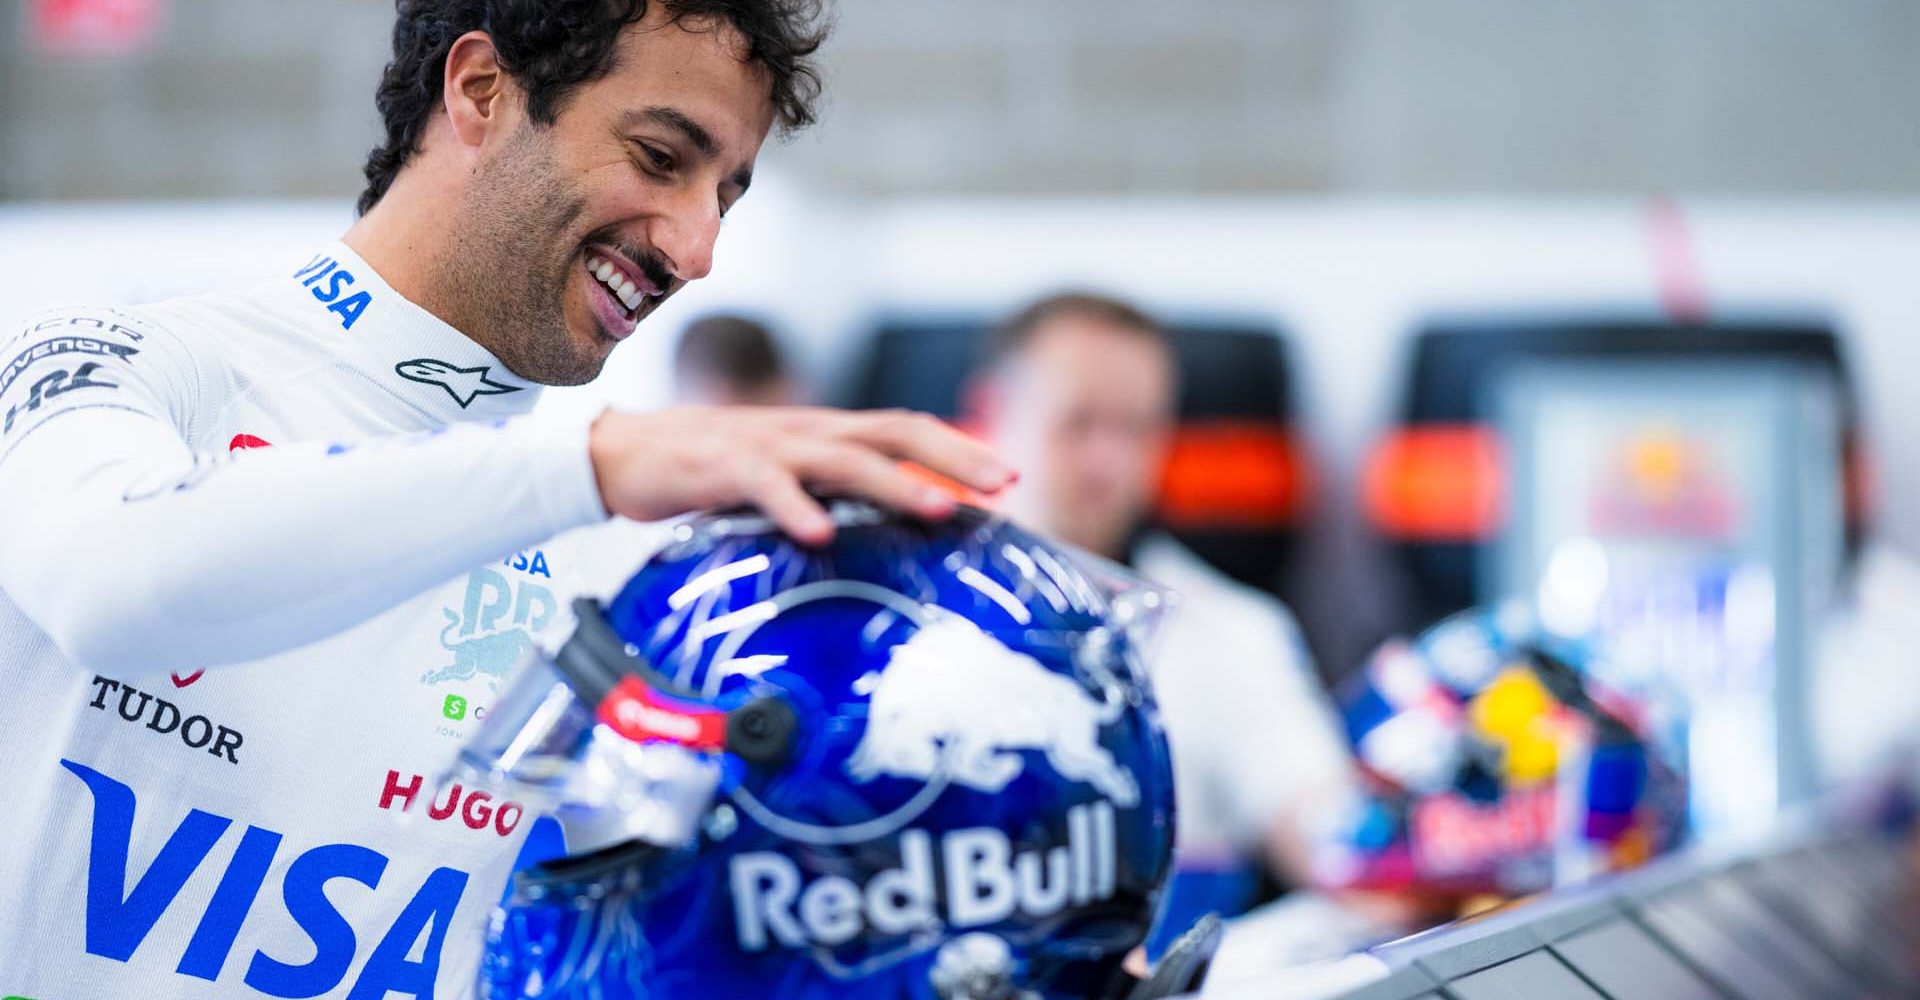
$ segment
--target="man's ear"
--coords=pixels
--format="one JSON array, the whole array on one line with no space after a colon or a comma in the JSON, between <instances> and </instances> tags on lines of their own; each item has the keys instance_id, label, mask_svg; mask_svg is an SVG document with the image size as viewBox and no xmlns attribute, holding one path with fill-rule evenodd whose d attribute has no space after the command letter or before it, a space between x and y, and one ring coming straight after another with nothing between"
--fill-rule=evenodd
<instances>
[{"instance_id":1,"label":"man's ear","mask_svg":"<svg viewBox=\"0 0 1920 1000\"><path fill-rule=\"evenodd\" d=\"M465 146L479 148L508 125L511 79L501 65L492 39L485 31L469 31L455 40L448 52L443 72L443 103L457 141Z\"/></svg>"}]
</instances>

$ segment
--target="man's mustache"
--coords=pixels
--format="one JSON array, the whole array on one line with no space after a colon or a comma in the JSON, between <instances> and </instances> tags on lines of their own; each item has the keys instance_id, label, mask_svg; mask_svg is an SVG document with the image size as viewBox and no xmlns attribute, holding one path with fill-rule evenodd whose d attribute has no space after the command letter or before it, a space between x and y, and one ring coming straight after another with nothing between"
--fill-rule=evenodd
<instances>
[{"instance_id":1,"label":"man's mustache","mask_svg":"<svg viewBox=\"0 0 1920 1000\"><path fill-rule=\"evenodd\" d=\"M603 247L613 250L640 270L663 294L673 290L676 280L666 261L658 254L650 249L640 245L612 240L599 241Z\"/></svg>"}]
</instances>

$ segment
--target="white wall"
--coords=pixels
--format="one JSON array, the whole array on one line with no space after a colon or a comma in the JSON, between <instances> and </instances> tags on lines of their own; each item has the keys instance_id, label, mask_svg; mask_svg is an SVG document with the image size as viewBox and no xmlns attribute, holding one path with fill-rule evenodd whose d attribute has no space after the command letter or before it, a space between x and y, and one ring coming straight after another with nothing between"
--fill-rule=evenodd
<instances>
[{"instance_id":1,"label":"white wall","mask_svg":"<svg viewBox=\"0 0 1920 1000\"><path fill-rule=\"evenodd\" d=\"M822 125L762 155L825 185L860 194L958 192L1521 192L1553 195L1658 190L1780 194L1920 192L1920 4L1902 0L1264 0L1045 2L1026 0L839 0L836 32L821 53L827 84ZM151 48L114 59L43 52L22 34L24 2L0 3L0 198L227 197L356 195L365 155L381 133L372 90L391 49L392 0L188 0L167 4Z\"/></svg>"}]
</instances>

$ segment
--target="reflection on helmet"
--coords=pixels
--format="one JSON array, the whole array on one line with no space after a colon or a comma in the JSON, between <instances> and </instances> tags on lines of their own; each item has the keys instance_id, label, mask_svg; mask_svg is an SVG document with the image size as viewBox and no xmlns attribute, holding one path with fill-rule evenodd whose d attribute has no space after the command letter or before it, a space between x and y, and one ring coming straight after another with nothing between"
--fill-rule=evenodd
<instances>
[{"instance_id":1,"label":"reflection on helmet","mask_svg":"<svg viewBox=\"0 0 1920 1000\"><path fill-rule=\"evenodd\" d=\"M1655 705L1648 693L1613 690L1595 678L1597 661L1585 647L1539 635L1525 612L1507 608L1498 611L1470 610L1441 621L1413 641L1391 640L1343 688L1341 702L1347 730L1371 786L1319 858L1325 878L1336 883L1370 888L1417 889L1440 894L1526 894L1634 865L1678 844L1686 811L1680 778L1653 736Z\"/></svg>"},{"instance_id":2,"label":"reflection on helmet","mask_svg":"<svg viewBox=\"0 0 1920 1000\"><path fill-rule=\"evenodd\" d=\"M1162 595L972 508L942 526L903 521L854 505L837 505L838 538L818 551L792 545L755 518L712 518L692 523L606 607L605 621L669 691L601 702L596 740L616 728L650 763L622 769L626 784L702 787L673 777L684 761L717 768L717 787L681 842L648 834L660 847L606 841L644 830L632 822L568 822L574 856L522 874L492 925L482 995L616 998L1086 996L1101 993L1126 952L1142 939L1170 859L1172 792L1166 745L1135 651ZM792 729L759 764L737 752L745 705L783 705Z\"/></svg>"}]
</instances>

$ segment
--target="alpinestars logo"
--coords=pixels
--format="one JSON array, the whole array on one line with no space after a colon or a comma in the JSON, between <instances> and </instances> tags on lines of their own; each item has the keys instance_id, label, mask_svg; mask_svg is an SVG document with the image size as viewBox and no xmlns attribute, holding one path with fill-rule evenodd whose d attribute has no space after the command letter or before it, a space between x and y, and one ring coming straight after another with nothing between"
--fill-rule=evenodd
<instances>
[{"instance_id":1,"label":"alpinestars logo","mask_svg":"<svg viewBox=\"0 0 1920 1000\"><path fill-rule=\"evenodd\" d=\"M489 379L490 366L462 368L441 360L423 358L406 361L396 365L395 372L403 378L420 383L441 386L463 410L478 396L505 394L520 391L520 387L502 384Z\"/></svg>"}]
</instances>

